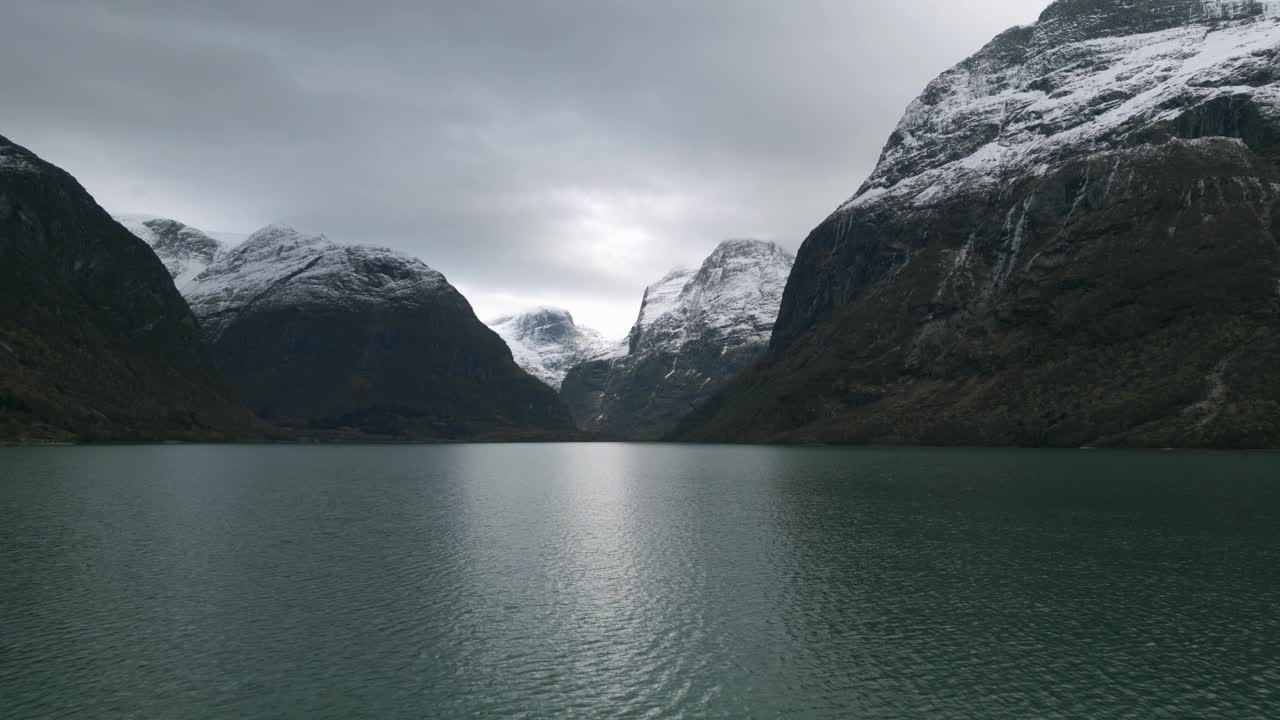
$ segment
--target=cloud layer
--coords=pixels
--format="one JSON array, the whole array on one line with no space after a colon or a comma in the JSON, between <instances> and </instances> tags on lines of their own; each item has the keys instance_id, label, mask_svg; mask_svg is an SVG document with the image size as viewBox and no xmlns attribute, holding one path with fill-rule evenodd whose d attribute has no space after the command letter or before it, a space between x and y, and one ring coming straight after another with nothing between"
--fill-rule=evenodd
<instances>
[{"instance_id":1,"label":"cloud layer","mask_svg":"<svg viewBox=\"0 0 1280 720\"><path fill-rule=\"evenodd\" d=\"M796 248L810 229L858 188L904 108L930 79L1011 25L1033 21L1047 0L794 0L550 0L382 1L286 0L39 0L8 9L0 26L0 132L68 169L111 211L167 215L204 229L247 232L269 222L287 222L341 241L387 245L418 255L461 287L484 318L539 303L566 306L583 322L620 337L634 318L643 287L676 265L693 264L728 237L758 237Z\"/></svg>"}]
</instances>

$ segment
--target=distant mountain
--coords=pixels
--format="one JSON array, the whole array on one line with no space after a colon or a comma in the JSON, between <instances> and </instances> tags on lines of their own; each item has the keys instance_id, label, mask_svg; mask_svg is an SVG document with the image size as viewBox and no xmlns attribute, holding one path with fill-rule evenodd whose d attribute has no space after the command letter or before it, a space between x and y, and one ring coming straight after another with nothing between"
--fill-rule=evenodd
<instances>
[{"instance_id":1,"label":"distant mountain","mask_svg":"<svg viewBox=\"0 0 1280 720\"><path fill-rule=\"evenodd\" d=\"M530 374L557 390L570 369L581 363L624 355L627 347L623 341L610 342L595 330L578 326L568 311L556 308L542 307L516 315L500 317L487 324L508 344L517 363Z\"/></svg>"},{"instance_id":2,"label":"distant mountain","mask_svg":"<svg viewBox=\"0 0 1280 720\"><path fill-rule=\"evenodd\" d=\"M180 290L215 261L225 255L228 250L227 244L201 231L171 219L146 216L126 215L114 217L119 223L150 246L163 263Z\"/></svg>"},{"instance_id":3,"label":"distant mountain","mask_svg":"<svg viewBox=\"0 0 1280 720\"><path fill-rule=\"evenodd\" d=\"M284 226L269 226L253 234L241 245L218 257L183 289L212 346L220 368L245 399L263 417L293 431L322 437L433 440L549 438L573 432L571 418L553 391L518 368L503 341L476 318L468 302L441 275L418 260L384 248L343 245Z\"/></svg>"},{"instance_id":4,"label":"distant mountain","mask_svg":"<svg viewBox=\"0 0 1280 720\"><path fill-rule=\"evenodd\" d=\"M801 248L766 359L688 419L677 437L695 440L1078 446L1082 445L1251 447L1280 445L1280 127L1280 3L1275 0L1058 0L1031 26L1010 30L927 86L889 138L878 166L856 195L814 230Z\"/></svg>"},{"instance_id":5,"label":"distant mountain","mask_svg":"<svg viewBox=\"0 0 1280 720\"><path fill-rule=\"evenodd\" d=\"M795 258L776 244L749 240L722 242L697 270L677 269L646 290L638 318L629 335L625 356L584 363L570 370L561 387L561 394L581 428L633 439L656 439L670 430L691 409L756 360L768 344L787 278Z\"/></svg>"},{"instance_id":6,"label":"distant mountain","mask_svg":"<svg viewBox=\"0 0 1280 720\"><path fill-rule=\"evenodd\" d=\"M263 429L219 378L196 321L153 252L109 216L71 176L6 139L0 137L0 440L178 440L243 439L263 436Z\"/></svg>"}]
</instances>

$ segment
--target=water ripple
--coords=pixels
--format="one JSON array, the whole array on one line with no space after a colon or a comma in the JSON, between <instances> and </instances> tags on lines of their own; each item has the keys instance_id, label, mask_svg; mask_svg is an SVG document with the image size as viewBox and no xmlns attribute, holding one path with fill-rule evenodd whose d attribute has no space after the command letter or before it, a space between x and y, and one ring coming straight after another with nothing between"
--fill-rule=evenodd
<instances>
[{"instance_id":1,"label":"water ripple","mask_svg":"<svg viewBox=\"0 0 1280 720\"><path fill-rule=\"evenodd\" d=\"M0 717L276 718L431 717L576 718L1280 718L1280 576L1280 460L1270 455L870 451L569 445L420 448L74 448L0 452Z\"/></svg>"}]
</instances>

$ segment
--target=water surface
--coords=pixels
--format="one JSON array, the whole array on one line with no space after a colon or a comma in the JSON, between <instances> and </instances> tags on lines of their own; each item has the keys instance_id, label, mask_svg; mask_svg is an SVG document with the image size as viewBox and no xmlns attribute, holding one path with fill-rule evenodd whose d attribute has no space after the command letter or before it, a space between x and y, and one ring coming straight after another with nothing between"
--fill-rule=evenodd
<instances>
[{"instance_id":1,"label":"water surface","mask_svg":"<svg viewBox=\"0 0 1280 720\"><path fill-rule=\"evenodd\" d=\"M785 449L640 445L422 447L145 447L0 450L0 717L273 718L695 718L1280 718L1280 456L1167 453Z\"/></svg>"}]
</instances>

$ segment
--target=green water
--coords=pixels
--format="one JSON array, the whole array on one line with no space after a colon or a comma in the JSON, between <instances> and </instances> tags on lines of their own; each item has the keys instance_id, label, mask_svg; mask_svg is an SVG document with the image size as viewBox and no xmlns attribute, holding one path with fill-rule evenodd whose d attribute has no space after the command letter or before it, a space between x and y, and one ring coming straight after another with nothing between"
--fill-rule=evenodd
<instances>
[{"instance_id":1,"label":"green water","mask_svg":"<svg viewBox=\"0 0 1280 720\"><path fill-rule=\"evenodd\" d=\"M1280 455L984 451L850 450L605 445L419 447L150 447L0 450L0 717L7 718L1034 718L1280 718Z\"/></svg>"}]
</instances>

